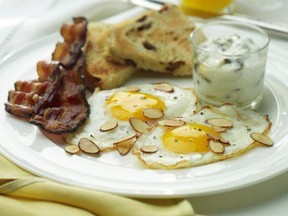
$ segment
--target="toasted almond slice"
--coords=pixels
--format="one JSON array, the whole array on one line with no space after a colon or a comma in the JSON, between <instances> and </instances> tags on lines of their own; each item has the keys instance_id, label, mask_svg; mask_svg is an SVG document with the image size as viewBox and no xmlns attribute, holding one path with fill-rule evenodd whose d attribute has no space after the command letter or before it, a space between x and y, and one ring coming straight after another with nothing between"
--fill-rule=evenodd
<instances>
[{"instance_id":1,"label":"toasted almond slice","mask_svg":"<svg viewBox=\"0 0 288 216\"><path fill-rule=\"evenodd\" d=\"M119 155L125 156L128 152L129 154L130 149L131 151L131 146L128 146L116 145L117 151L121 154Z\"/></svg>"},{"instance_id":2,"label":"toasted almond slice","mask_svg":"<svg viewBox=\"0 0 288 216\"><path fill-rule=\"evenodd\" d=\"M220 144L230 145L229 141L225 140L223 137L217 136L216 136L210 133L206 133L208 141L209 140L216 141L222 143Z\"/></svg>"},{"instance_id":3,"label":"toasted almond slice","mask_svg":"<svg viewBox=\"0 0 288 216\"><path fill-rule=\"evenodd\" d=\"M206 133L207 139L210 140L219 141L220 139L220 137L218 136L216 136L210 133Z\"/></svg>"},{"instance_id":4,"label":"toasted almond slice","mask_svg":"<svg viewBox=\"0 0 288 216\"><path fill-rule=\"evenodd\" d=\"M153 108L147 108L143 110L143 115L148 118L153 119L158 119L163 117L164 115L163 111L159 109Z\"/></svg>"},{"instance_id":5,"label":"toasted almond slice","mask_svg":"<svg viewBox=\"0 0 288 216\"><path fill-rule=\"evenodd\" d=\"M212 125L212 129L216 132L221 133L226 131L227 129L228 128L219 127L221 126Z\"/></svg>"},{"instance_id":6,"label":"toasted almond slice","mask_svg":"<svg viewBox=\"0 0 288 216\"><path fill-rule=\"evenodd\" d=\"M272 139L267 136L266 135L254 132L253 131L250 135L251 138L255 141L266 146L273 146L273 144L274 144Z\"/></svg>"},{"instance_id":7,"label":"toasted almond slice","mask_svg":"<svg viewBox=\"0 0 288 216\"><path fill-rule=\"evenodd\" d=\"M173 87L167 83L162 83L158 84L155 84L154 87L155 90L158 90L166 92L171 93L174 91Z\"/></svg>"},{"instance_id":8,"label":"toasted almond slice","mask_svg":"<svg viewBox=\"0 0 288 216\"><path fill-rule=\"evenodd\" d=\"M129 120L130 123L134 130L139 133L142 133L149 128L149 125L147 124L143 121L137 118L131 117Z\"/></svg>"},{"instance_id":9,"label":"toasted almond slice","mask_svg":"<svg viewBox=\"0 0 288 216\"><path fill-rule=\"evenodd\" d=\"M211 150L215 153L220 154L224 153L225 149L223 145L219 142L218 141L210 140L209 142L209 146Z\"/></svg>"},{"instance_id":10,"label":"toasted almond slice","mask_svg":"<svg viewBox=\"0 0 288 216\"><path fill-rule=\"evenodd\" d=\"M142 146L140 150L145 153L156 153L158 151L158 147L154 145L145 145L147 146Z\"/></svg>"},{"instance_id":11,"label":"toasted almond slice","mask_svg":"<svg viewBox=\"0 0 288 216\"><path fill-rule=\"evenodd\" d=\"M132 137L134 138L130 139L120 142L116 144L115 145L119 153L123 156L127 154L130 150L132 146L136 141L136 137Z\"/></svg>"},{"instance_id":12,"label":"toasted almond slice","mask_svg":"<svg viewBox=\"0 0 288 216\"><path fill-rule=\"evenodd\" d=\"M230 145L230 142L222 137L221 136L219 140L220 142L221 143L225 145Z\"/></svg>"},{"instance_id":13,"label":"toasted almond slice","mask_svg":"<svg viewBox=\"0 0 288 216\"><path fill-rule=\"evenodd\" d=\"M98 146L92 141L86 138L81 138L79 142L78 143L79 148L84 152L87 153L96 154L100 152L100 150Z\"/></svg>"},{"instance_id":14,"label":"toasted almond slice","mask_svg":"<svg viewBox=\"0 0 288 216\"><path fill-rule=\"evenodd\" d=\"M122 143L126 141L127 141L131 140L135 138L136 140L136 134L135 134L128 136L121 139L113 143L115 145Z\"/></svg>"},{"instance_id":15,"label":"toasted almond slice","mask_svg":"<svg viewBox=\"0 0 288 216\"><path fill-rule=\"evenodd\" d=\"M125 89L128 91L132 92L136 92L140 91L140 88L135 86L129 86Z\"/></svg>"},{"instance_id":16,"label":"toasted almond slice","mask_svg":"<svg viewBox=\"0 0 288 216\"><path fill-rule=\"evenodd\" d=\"M75 154L80 151L79 147L76 145L67 145L65 148L65 150L66 152L71 154Z\"/></svg>"},{"instance_id":17,"label":"toasted almond slice","mask_svg":"<svg viewBox=\"0 0 288 216\"><path fill-rule=\"evenodd\" d=\"M211 119L207 119L206 122L207 123L213 126L217 126L225 128L231 128L233 126L233 122L230 120L222 118L209 118Z\"/></svg>"},{"instance_id":18,"label":"toasted almond slice","mask_svg":"<svg viewBox=\"0 0 288 216\"><path fill-rule=\"evenodd\" d=\"M158 122L156 123L162 126L177 127L178 127L182 126L186 124L184 121L171 119L166 119L162 120L156 121Z\"/></svg>"},{"instance_id":19,"label":"toasted almond slice","mask_svg":"<svg viewBox=\"0 0 288 216\"><path fill-rule=\"evenodd\" d=\"M114 129L118 126L118 124L117 120L113 119L109 120L102 125L100 129L101 132L105 132L110 131Z\"/></svg>"}]
</instances>

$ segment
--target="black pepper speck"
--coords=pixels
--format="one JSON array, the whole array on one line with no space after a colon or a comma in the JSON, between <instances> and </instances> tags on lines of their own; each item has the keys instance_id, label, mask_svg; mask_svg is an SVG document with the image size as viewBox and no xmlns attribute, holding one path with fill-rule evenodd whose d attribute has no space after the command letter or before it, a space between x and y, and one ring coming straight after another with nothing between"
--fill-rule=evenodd
<instances>
[{"instance_id":1,"label":"black pepper speck","mask_svg":"<svg viewBox=\"0 0 288 216\"><path fill-rule=\"evenodd\" d=\"M225 58L224 60L224 64L230 64L232 61L229 59Z\"/></svg>"},{"instance_id":2,"label":"black pepper speck","mask_svg":"<svg viewBox=\"0 0 288 216\"><path fill-rule=\"evenodd\" d=\"M196 70L197 71L199 67L199 65L200 64L196 63L194 65L194 70Z\"/></svg>"}]
</instances>

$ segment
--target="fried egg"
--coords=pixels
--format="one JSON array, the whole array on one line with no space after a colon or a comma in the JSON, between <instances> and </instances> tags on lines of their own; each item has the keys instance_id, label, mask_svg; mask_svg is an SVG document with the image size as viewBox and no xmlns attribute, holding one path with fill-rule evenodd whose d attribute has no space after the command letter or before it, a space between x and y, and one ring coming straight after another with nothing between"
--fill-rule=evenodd
<instances>
[{"instance_id":1,"label":"fried egg","mask_svg":"<svg viewBox=\"0 0 288 216\"><path fill-rule=\"evenodd\" d=\"M271 125L268 116L262 115L252 110L237 108L231 105L224 105L218 108L210 106L203 107L200 111L188 117L177 118L177 120L182 121L183 125L173 126L173 121L169 127L160 121L140 136L134 145L133 152L147 167L159 169L172 169L197 166L206 164L226 159L240 154L248 150L256 144L250 136L251 133L255 132L263 134L267 133ZM213 121L222 121L222 126L216 125L212 125Z\"/></svg>"},{"instance_id":2,"label":"fried egg","mask_svg":"<svg viewBox=\"0 0 288 216\"><path fill-rule=\"evenodd\" d=\"M174 85L166 84L158 88L160 84L144 84L137 86L123 87L115 89L100 91L97 89L89 99L88 101L90 105L90 116L84 126L74 134L68 135L66 139L67 143L77 145L81 138L86 138L97 144L98 148L102 151L115 148L114 143L126 137L132 137L136 132L131 125L129 121L131 117L136 118L148 123L155 121L143 115L143 110L150 108L160 110L164 113L163 118L170 118L183 116L192 114L196 111L197 103L197 99L192 90L178 87ZM112 128L109 130L101 130L101 128L107 121L112 120L117 121L117 126Z\"/></svg>"}]
</instances>

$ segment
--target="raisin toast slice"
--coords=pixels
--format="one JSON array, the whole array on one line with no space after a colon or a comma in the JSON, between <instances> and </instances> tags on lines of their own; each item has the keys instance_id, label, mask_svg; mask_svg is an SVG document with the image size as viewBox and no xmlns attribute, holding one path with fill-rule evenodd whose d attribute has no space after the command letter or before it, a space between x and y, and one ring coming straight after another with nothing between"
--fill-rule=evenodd
<instances>
[{"instance_id":1,"label":"raisin toast slice","mask_svg":"<svg viewBox=\"0 0 288 216\"><path fill-rule=\"evenodd\" d=\"M89 89L94 89L92 88L98 87L101 89L110 89L115 88L120 86L127 81L136 70L136 68L132 66L122 65L108 61L105 56L104 52L105 53L107 42L106 42L110 31L114 26L107 24L99 22L89 22L88 27L87 42L84 50L86 57L86 73L88 73L88 78L87 80Z\"/></svg>"},{"instance_id":2,"label":"raisin toast slice","mask_svg":"<svg viewBox=\"0 0 288 216\"><path fill-rule=\"evenodd\" d=\"M164 6L160 11L149 11L140 17L127 24L113 28L108 39L108 50L107 55L110 61L117 62L123 64L129 64L143 70L167 73L177 76L192 75L192 50L189 37L195 26L191 20L179 10L172 6Z\"/></svg>"}]
</instances>

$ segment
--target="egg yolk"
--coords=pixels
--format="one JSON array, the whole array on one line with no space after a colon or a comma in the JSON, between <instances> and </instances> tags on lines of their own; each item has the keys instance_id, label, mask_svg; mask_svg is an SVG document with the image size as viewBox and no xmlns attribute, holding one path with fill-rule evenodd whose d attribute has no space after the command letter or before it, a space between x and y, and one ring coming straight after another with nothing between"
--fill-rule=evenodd
<instances>
[{"instance_id":1,"label":"egg yolk","mask_svg":"<svg viewBox=\"0 0 288 216\"><path fill-rule=\"evenodd\" d=\"M167 149L173 152L185 154L195 152L201 153L202 152L208 152L209 150L209 143L207 133L209 133L215 136L219 136L220 135L211 128L211 127L194 123L190 123L180 127L167 129L165 133L162 138L163 144Z\"/></svg>"},{"instance_id":2,"label":"egg yolk","mask_svg":"<svg viewBox=\"0 0 288 216\"><path fill-rule=\"evenodd\" d=\"M120 120L129 120L130 117L135 117L140 119L144 121L149 120L149 119L144 116L142 111L146 108L153 108L160 109L164 111L166 108L165 103L161 100L155 96L149 94L137 92L119 92L114 94L107 100L106 105L110 106L110 111L113 116L114 117Z\"/></svg>"}]
</instances>

